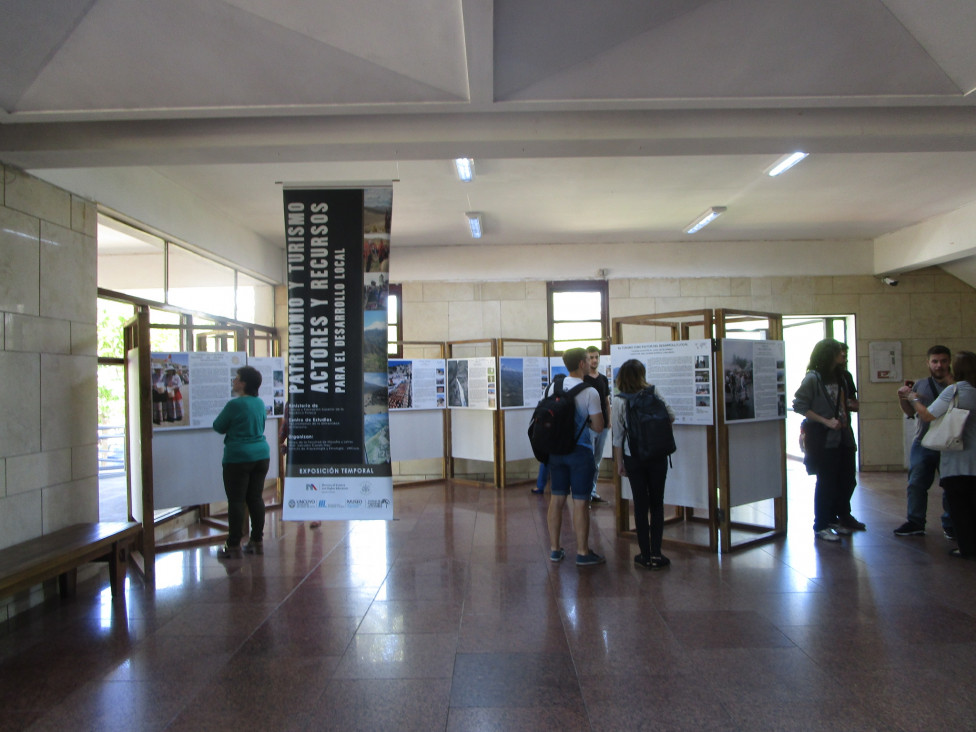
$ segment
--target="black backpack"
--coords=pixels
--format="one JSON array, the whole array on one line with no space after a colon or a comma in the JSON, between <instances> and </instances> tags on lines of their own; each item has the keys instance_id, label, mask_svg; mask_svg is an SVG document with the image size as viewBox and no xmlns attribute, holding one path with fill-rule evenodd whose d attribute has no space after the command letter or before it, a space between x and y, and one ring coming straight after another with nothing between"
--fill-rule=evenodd
<instances>
[{"instance_id":1,"label":"black backpack","mask_svg":"<svg viewBox=\"0 0 976 732\"><path fill-rule=\"evenodd\" d=\"M553 391L538 402L528 427L528 434L534 455L539 462L548 463L550 455L566 455L573 452L580 436L589 420L578 432L575 427L575 396L590 385L584 382L573 387L568 391L563 391L564 374L557 374L553 381Z\"/></svg>"},{"instance_id":2,"label":"black backpack","mask_svg":"<svg viewBox=\"0 0 976 732\"><path fill-rule=\"evenodd\" d=\"M626 437L631 455L643 462L669 456L676 451L676 446L670 416L664 402L656 395L653 387L648 387L633 395L621 395L627 402L627 418Z\"/></svg>"}]
</instances>

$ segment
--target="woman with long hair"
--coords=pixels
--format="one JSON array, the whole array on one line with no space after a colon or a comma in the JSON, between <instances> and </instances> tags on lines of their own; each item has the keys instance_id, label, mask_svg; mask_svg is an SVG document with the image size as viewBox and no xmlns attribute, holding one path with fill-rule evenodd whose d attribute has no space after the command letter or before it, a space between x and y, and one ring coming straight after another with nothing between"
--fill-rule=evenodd
<instances>
[{"instance_id":1,"label":"woman with long hair","mask_svg":"<svg viewBox=\"0 0 976 732\"><path fill-rule=\"evenodd\" d=\"M843 345L835 339L829 338L818 342L812 350L806 374L795 394L792 410L805 417L806 442L807 448L805 462L809 473L816 475L813 528L816 538L835 543L840 540L840 534L850 534L852 530L838 521L850 515L848 479L856 470L855 458L856 448L846 403L845 385L839 368L845 363Z\"/></svg>"},{"instance_id":2,"label":"woman with long hair","mask_svg":"<svg viewBox=\"0 0 976 732\"><path fill-rule=\"evenodd\" d=\"M615 396L611 411L613 453L618 474L629 478L633 499L636 530L640 553L634 557L634 564L651 570L664 569L670 565L670 561L661 551L663 535L664 515L664 495L668 466L668 456L643 461L636 454L636 447L632 450L627 441L627 415L628 399L645 389L655 390L646 380L646 368L638 359L629 359L621 365L615 379L615 385L619 393ZM674 413L670 406L661 398L673 423Z\"/></svg>"},{"instance_id":3,"label":"woman with long hair","mask_svg":"<svg viewBox=\"0 0 976 732\"><path fill-rule=\"evenodd\" d=\"M972 418L976 406L976 354L966 351L958 351L953 358L951 369L956 383L945 388L936 400L926 409L915 393L909 393L910 403L921 421L931 422L947 412L953 399L957 399L957 407L971 411L963 431L963 449L959 451L942 451L940 462L940 486L944 488L951 520L958 546L949 553L955 556L972 558L976 557L976 419Z\"/></svg>"}]
</instances>

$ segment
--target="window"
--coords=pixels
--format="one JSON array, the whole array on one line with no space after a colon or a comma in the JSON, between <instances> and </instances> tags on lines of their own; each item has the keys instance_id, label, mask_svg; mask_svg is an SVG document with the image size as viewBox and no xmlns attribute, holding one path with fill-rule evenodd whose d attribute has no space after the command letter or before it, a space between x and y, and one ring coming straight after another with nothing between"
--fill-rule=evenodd
<instances>
[{"instance_id":1,"label":"window","mask_svg":"<svg viewBox=\"0 0 976 732\"><path fill-rule=\"evenodd\" d=\"M606 281L585 281L548 282L549 337L554 356L574 347L598 346L604 354L609 353L608 287Z\"/></svg>"},{"instance_id":2,"label":"window","mask_svg":"<svg viewBox=\"0 0 976 732\"><path fill-rule=\"evenodd\" d=\"M387 302L388 314L388 356L401 357L403 353L402 340L402 285L391 283L388 287L388 298Z\"/></svg>"}]
</instances>

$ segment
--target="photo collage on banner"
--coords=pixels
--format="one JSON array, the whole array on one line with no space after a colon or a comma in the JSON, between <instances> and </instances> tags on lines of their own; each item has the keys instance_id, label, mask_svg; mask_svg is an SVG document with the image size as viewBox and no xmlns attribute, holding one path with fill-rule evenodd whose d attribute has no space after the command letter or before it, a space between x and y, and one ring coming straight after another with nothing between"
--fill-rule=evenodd
<instances>
[{"instance_id":1,"label":"photo collage on banner","mask_svg":"<svg viewBox=\"0 0 976 732\"><path fill-rule=\"evenodd\" d=\"M182 428L211 428L213 421L232 397L232 382L239 368L245 365L253 366L262 374L262 383L258 396L263 400L268 418L282 416L284 409L284 359L275 357L262 358L248 357L244 352L153 352L150 356L152 403L152 417L155 431Z\"/></svg>"},{"instance_id":2,"label":"photo collage on banner","mask_svg":"<svg viewBox=\"0 0 976 732\"><path fill-rule=\"evenodd\" d=\"M723 339L722 344L723 363L722 364L726 422L785 419L787 412L785 378L785 342L768 340L757 341L749 340Z\"/></svg>"},{"instance_id":3,"label":"photo collage on banner","mask_svg":"<svg viewBox=\"0 0 976 732\"><path fill-rule=\"evenodd\" d=\"M284 194L288 312L287 399L288 444L283 513L284 520L393 519L393 500L389 437L387 342L387 313L392 187L373 187L349 189L285 189Z\"/></svg>"},{"instance_id":4,"label":"photo collage on banner","mask_svg":"<svg viewBox=\"0 0 976 732\"><path fill-rule=\"evenodd\" d=\"M388 401L390 410L405 410L410 409L421 410L446 408L446 363L444 359L396 359L388 361Z\"/></svg>"},{"instance_id":5,"label":"photo collage on banner","mask_svg":"<svg viewBox=\"0 0 976 732\"><path fill-rule=\"evenodd\" d=\"M711 348L711 340L698 340L612 345L611 350L613 367L617 368L626 361L633 358L642 362L646 370L646 378L675 411L675 424L698 425L709 425L713 423Z\"/></svg>"}]
</instances>

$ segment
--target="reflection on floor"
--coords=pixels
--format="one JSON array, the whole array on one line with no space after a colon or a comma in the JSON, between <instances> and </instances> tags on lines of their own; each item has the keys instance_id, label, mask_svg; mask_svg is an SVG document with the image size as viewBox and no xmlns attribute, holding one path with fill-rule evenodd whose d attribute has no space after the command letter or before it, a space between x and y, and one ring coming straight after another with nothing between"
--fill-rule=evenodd
<instances>
[{"instance_id":1,"label":"reflection on floor","mask_svg":"<svg viewBox=\"0 0 976 732\"><path fill-rule=\"evenodd\" d=\"M837 544L815 543L810 528L812 480L790 463L790 532L787 539L722 557L691 549L668 549L672 569L655 573L633 567L634 540L615 536L611 504L593 508L593 547L609 556L607 566L575 568L571 529L564 525L568 561L548 562L544 497L532 496L528 488L492 489L438 485L396 491L397 522L329 522L317 529L271 517L264 556L219 562L214 547L162 554L154 592L130 576L125 607L112 606L106 576L80 586L77 599L36 609L0 627L0 730L30 729L151 730L764 730L958 730L975 728L976 563L947 557L950 546L937 529L939 490L932 491L928 536L896 539L891 532L904 518L904 476L862 473L853 511L869 528Z\"/></svg>"}]
</instances>

